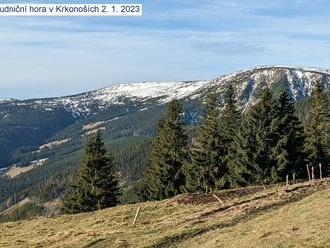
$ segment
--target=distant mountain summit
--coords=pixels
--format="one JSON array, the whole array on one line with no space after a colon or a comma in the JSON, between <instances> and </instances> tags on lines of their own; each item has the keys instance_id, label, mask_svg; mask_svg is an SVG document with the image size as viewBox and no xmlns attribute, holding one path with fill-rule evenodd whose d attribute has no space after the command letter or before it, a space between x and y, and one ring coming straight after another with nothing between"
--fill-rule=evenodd
<instances>
[{"instance_id":1,"label":"distant mountain summit","mask_svg":"<svg viewBox=\"0 0 330 248\"><path fill-rule=\"evenodd\" d=\"M29 106L35 108L43 109L49 111L56 109L64 109L71 113L75 118L82 115L86 116L94 114L114 105L120 105L131 104L135 102L143 103L147 104L152 102L161 104L169 101L175 98L181 99L186 97L196 90L209 83L209 81L192 81L188 82L149 82L129 83L115 84L115 85L84 93L70 96L60 97L25 100L5 99L0 101L0 107L2 103L18 106Z\"/></svg>"},{"instance_id":2,"label":"distant mountain summit","mask_svg":"<svg viewBox=\"0 0 330 248\"><path fill-rule=\"evenodd\" d=\"M276 91L284 89L288 90L292 97L296 100L309 96L316 80L325 79L329 88L330 76L330 70L317 68L286 66L279 65L277 66L271 66L257 67L221 76L213 80L199 81L157 82L128 83L118 84L100 89L76 95L62 97L27 100L5 99L0 99L0 105L28 106L37 109L43 109L46 111L51 111L55 109L62 109L67 111L75 117L92 115L99 112L114 105L123 105L136 102L147 105L151 103L163 104L174 98L183 99L195 99L206 95L211 92L217 92L221 94L229 83L235 85L237 97L241 106L248 106L252 104L257 100L260 93L264 87L270 87ZM2 112L2 118L6 114Z\"/></svg>"},{"instance_id":3,"label":"distant mountain summit","mask_svg":"<svg viewBox=\"0 0 330 248\"><path fill-rule=\"evenodd\" d=\"M255 103L258 99L262 90L266 87L271 88L276 95L283 90L287 90L294 100L299 100L307 97L311 94L313 87L317 80L324 80L328 88L330 88L330 70L306 67L280 66L271 66L257 67L222 76L211 81L199 90L200 95L211 92L219 92L220 94L225 90L227 85L231 84L235 86L237 98L241 106L245 108Z\"/></svg>"}]
</instances>

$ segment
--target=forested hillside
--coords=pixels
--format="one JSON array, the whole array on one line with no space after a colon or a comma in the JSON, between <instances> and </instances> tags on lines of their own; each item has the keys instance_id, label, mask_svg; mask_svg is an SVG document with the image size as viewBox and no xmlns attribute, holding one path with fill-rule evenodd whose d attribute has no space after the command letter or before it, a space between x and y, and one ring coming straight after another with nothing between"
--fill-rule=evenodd
<instances>
[{"instance_id":1,"label":"forested hillside","mask_svg":"<svg viewBox=\"0 0 330 248\"><path fill-rule=\"evenodd\" d=\"M195 133L196 125L200 123L202 116L205 111L204 104L210 92L216 93L221 109L224 105L224 95L229 86L232 86L239 111L244 114L260 100L261 94L266 87L270 88L274 96L278 96L283 90L294 100L297 114L303 125L308 118L311 91L316 81L323 80L329 90L329 72L325 70L306 68L278 67L256 68L225 76L209 81L163 83L158 91L156 83L120 85L69 97L59 98L27 100L23 101L11 100L0 102L0 167L23 166L31 166L31 170L12 178L5 174L9 168L0 170L0 210L3 210L28 197L37 199L42 203L58 198L62 193L75 168L80 164L83 144L87 135L97 131L101 131L107 148L112 151L117 167L118 174L124 189L123 202L133 202L137 200L134 184L142 177L147 165L147 158L151 149L151 141L156 132L157 123L164 114L167 102L174 98L179 98L183 106L183 123L188 135L188 141ZM34 166L35 162L44 160L43 164Z\"/></svg>"}]
</instances>

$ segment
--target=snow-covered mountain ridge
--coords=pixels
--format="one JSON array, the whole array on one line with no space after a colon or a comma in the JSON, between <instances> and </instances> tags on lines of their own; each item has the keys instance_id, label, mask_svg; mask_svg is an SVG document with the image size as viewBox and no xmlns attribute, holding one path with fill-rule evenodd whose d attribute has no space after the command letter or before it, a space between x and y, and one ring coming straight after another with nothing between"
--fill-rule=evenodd
<instances>
[{"instance_id":1,"label":"snow-covered mountain ridge","mask_svg":"<svg viewBox=\"0 0 330 248\"><path fill-rule=\"evenodd\" d=\"M200 92L212 92L216 91L220 93L229 83L235 86L237 98L241 106L245 108L254 104L258 99L262 90L266 87L270 87L273 91L288 90L294 100L298 100L310 96L314 85L319 80L323 80L327 88L330 89L330 70L326 69L307 67L299 67L278 65L276 66L269 66L257 67L221 76L213 80L211 80L207 86L201 87Z\"/></svg>"},{"instance_id":2,"label":"snow-covered mountain ridge","mask_svg":"<svg viewBox=\"0 0 330 248\"><path fill-rule=\"evenodd\" d=\"M54 98L50 98L26 100L20 100L8 99L0 100L0 104L9 104L19 106L27 106L35 108L41 108L47 111L62 108L66 110L75 116L88 115L96 113L113 105L120 105L137 102L141 104L153 102L160 104L165 103L174 98L182 99L187 98L197 98L211 92L222 92L228 84L233 84L236 89L238 99L242 106L247 106L255 102L258 97L258 93L265 87L272 87L276 84L282 84L282 87L290 89L292 96L295 100L309 96L316 80L325 79L328 85L330 80L330 70L308 67L299 67L278 65L272 66L257 67L221 76L213 80L204 81L174 82L155 82L129 83L119 84L88 92L76 95Z\"/></svg>"},{"instance_id":3,"label":"snow-covered mountain ridge","mask_svg":"<svg viewBox=\"0 0 330 248\"><path fill-rule=\"evenodd\" d=\"M9 103L18 106L28 106L36 108L42 108L46 111L50 111L54 109L63 108L71 112L76 116L82 115L88 115L102 110L112 105L122 105L129 102L131 103L138 102L142 103L149 101L155 101L160 104L165 103L174 98L182 99L186 97L190 94L208 83L210 81L194 81L190 82L154 82L128 83L118 84L100 89L76 95L54 98L35 99L27 100L19 100L13 99L9 100L0 100L0 107L2 103Z\"/></svg>"}]
</instances>

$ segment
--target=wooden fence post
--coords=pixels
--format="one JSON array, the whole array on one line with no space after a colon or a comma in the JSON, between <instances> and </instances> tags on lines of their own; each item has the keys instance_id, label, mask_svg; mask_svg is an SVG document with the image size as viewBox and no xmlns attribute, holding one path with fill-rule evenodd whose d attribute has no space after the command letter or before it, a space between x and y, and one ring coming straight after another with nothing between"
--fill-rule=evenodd
<instances>
[{"instance_id":1,"label":"wooden fence post","mask_svg":"<svg viewBox=\"0 0 330 248\"><path fill-rule=\"evenodd\" d=\"M296 177L295 179L296 174L294 172L293 174L293 182L295 185L296 181Z\"/></svg>"},{"instance_id":2,"label":"wooden fence post","mask_svg":"<svg viewBox=\"0 0 330 248\"><path fill-rule=\"evenodd\" d=\"M315 178L314 173L314 166L312 166L312 180L313 182Z\"/></svg>"},{"instance_id":3,"label":"wooden fence post","mask_svg":"<svg viewBox=\"0 0 330 248\"><path fill-rule=\"evenodd\" d=\"M214 198L215 198L220 202L218 203L224 204L222 200L217 196L214 194L212 194Z\"/></svg>"},{"instance_id":4,"label":"wooden fence post","mask_svg":"<svg viewBox=\"0 0 330 248\"><path fill-rule=\"evenodd\" d=\"M309 165L307 163L306 166L308 174L309 181L311 181L311 177L309 169Z\"/></svg>"},{"instance_id":5,"label":"wooden fence post","mask_svg":"<svg viewBox=\"0 0 330 248\"><path fill-rule=\"evenodd\" d=\"M320 175L320 179L322 180L323 179L322 174L322 167L321 163L319 163Z\"/></svg>"},{"instance_id":6,"label":"wooden fence post","mask_svg":"<svg viewBox=\"0 0 330 248\"><path fill-rule=\"evenodd\" d=\"M289 175L286 175L286 186L290 185L289 184Z\"/></svg>"},{"instance_id":7,"label":"wooden fence post","mask_svg":"<svg viewBox=\"0 0 330 248\"><path fill-rule=\"evenodd\" d=\"M140 212L141 207L139 206L136 212L133 222L133 227L136 223L137 219Z\"/></svg>"}]
</instances>

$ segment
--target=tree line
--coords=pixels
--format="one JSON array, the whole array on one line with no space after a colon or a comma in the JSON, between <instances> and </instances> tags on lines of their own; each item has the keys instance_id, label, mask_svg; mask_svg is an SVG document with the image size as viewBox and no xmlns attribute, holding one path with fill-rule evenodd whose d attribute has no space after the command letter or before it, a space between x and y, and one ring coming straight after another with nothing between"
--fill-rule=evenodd
<instances>
[{"instance_id":1,"label":"tree line","mask_svg":"<svg viewBox=\"0 0 330 248\"><path fill-rule=\"evenodd\" d=\"M296 114L293 98L284 90L278 97L274 97L269 89L265 89L259 101L243 113L237 108L234 86L229 86L225 94L223 105L219 102L218 97L214 94L209 95L205 104L205 112L192 138L188 138L187 131L184 125L182 105L179 100L173 100L168 104L166 116L159 121L156 135L153 140L148 160L148 166L138 184L137 193L141 200L158 200L174 196L184 192L206 192L235 187L256 184L267 184L281 182L289 174L295 173L298 178L306 178L306 164L316 165L322 163L325 174L330 161L330 125L329 102L326 95L323 81L319 81L314 88L311 97L311 106L307 122L304 127ZM76 213L97 210L117 205L121 192L114 162L104 147L101 134L98 133L89 137L86 144L82 165L71 181L62 200L64 213Z\"/></svg>"}]
</instances>

